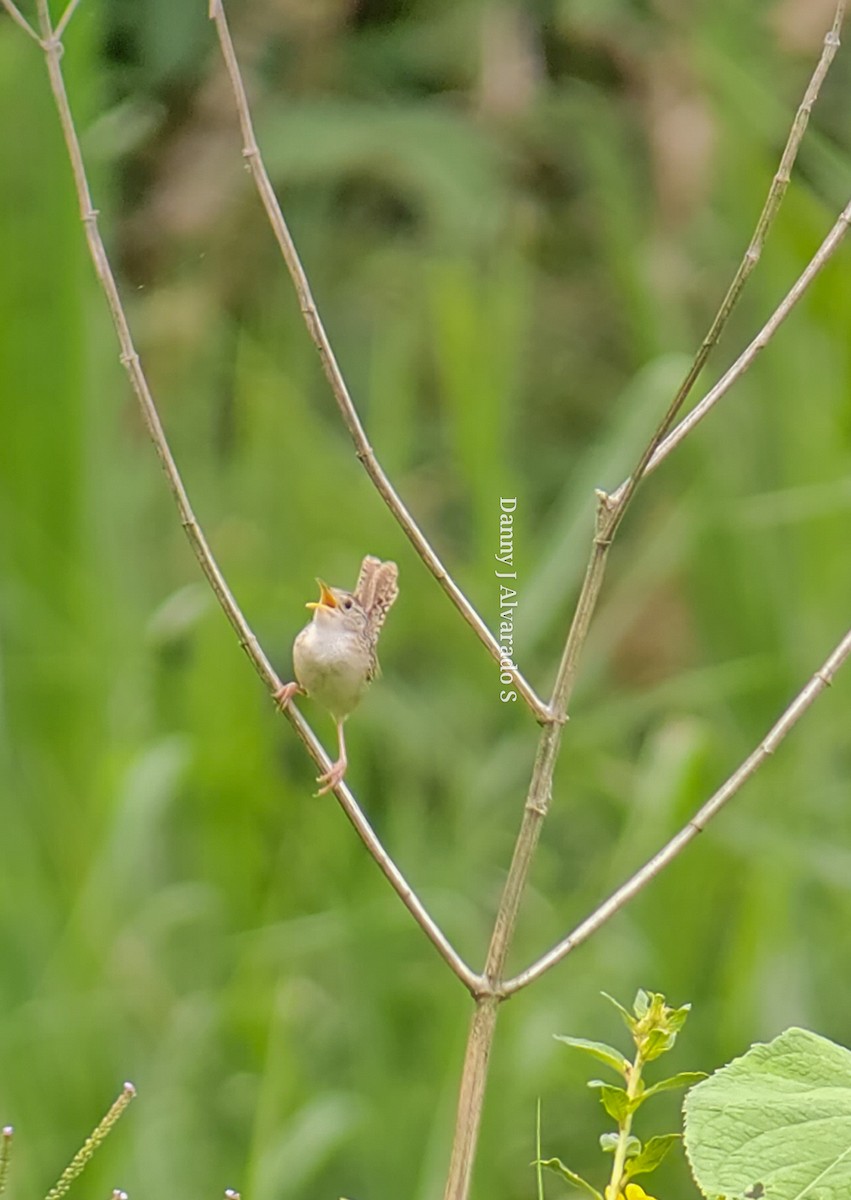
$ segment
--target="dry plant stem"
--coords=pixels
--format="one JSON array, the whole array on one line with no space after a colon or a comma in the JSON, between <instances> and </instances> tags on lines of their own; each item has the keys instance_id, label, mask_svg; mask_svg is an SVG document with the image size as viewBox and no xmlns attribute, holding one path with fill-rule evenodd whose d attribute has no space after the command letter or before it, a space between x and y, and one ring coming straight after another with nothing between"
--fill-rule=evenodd
<instances>
[{"instance_id":1,"label":"dry plant stem","mask_svg":"<svg viewBox=\"0 0 851 1200\"><path fill-rule=\"evenodd\" d=\"M536 980L594 933L621 909L663 870L707 825L774 751L816 699L830 684L838 671L851 654L851 631L850 629L825 662L786 709L759 745L701 808L692 820L624 884L618 889L568 936L534 964L503 985L500 993L509 997Z\"/></svg>"},{"instance_id":2,"label":"dry plant stem","mask_svg":"<svg viewBox=\"0 0 851 1200\"><path fill-rule=\"evenodd\" d=\"M178 508L182 524L201 567L242 646L264 683L274 694L282 685L238 606L216 562L196 518L173 457L135 347L100 232L60 65L62 47L51 28L46 0L36 1L50 81L71 165L87 242L98 278L105 293L120 344L121 357ZM367 849L412 916L456 976L474 994L481 992L481 980L455 951L380 842L349 789L343 783L333 790L345 813ZM306 721L293 705L288 705L284 713L320 770L327 771L331 763ZM65 15L73 11L73 0ZM8 9L9 0L1 0Z\"/></svg>"},{"instance_id":3,"label":"dry plant stem","mask_svg":"<svg viewBox=\"0 0 851 1200\"><path fill-rule=\"evenodd\" d=\"M598 492L595 537L577 605L561 659L550 705L553 722L542 731L520 829L498 910L484 974L490 989L503 998L513 993L502 981L502 972L513 935L522 896L550 799L553 774L560 747L561 730L575 683L579 659L602 586L610 546L637 487L687 397L720 335L761 253L765 238L782 200L811 109L839 43L839 30L844 14L845 0L839 0L823 52L792 126L787 144L746 254L685 377L653 435L642 452L633 471L615 495ZM489 996L481 996L474 1014L466 1050L445 1200L466 1200L469 1191L491 1045L495 1030L497 1010ZM829 255L815 265L813 276ZM775 324L780 325L788 307Z\"/></svg>"},{"instance_id":4,"label":"dry plant stem","mask_svg":"<svg viewBox=\"0 0 851 1200\"><path fill-rule=\"evenodd\" d=\"M837 0L832 27L825 37L822 52L792 124L782 156L746 252L704 339L668 409L632 473L611 496L611 504L619 514L612 527L614 532L632 493L645 474L659 463L665 455L659 455L660 445L690 393L713 348L717 343L750 275L759 261L769 230L779 209L791 178L791 172L813 108L824 80L840 44L840 32L845 13L846 0Z\"/></svg>"},{"instance_id":5,"label":"dry plant stem","mask_svg":"<svg viewBox=\"0 0 851 1200\"><path fill-rule=\"evenodd\" d=\"M258 148L245 89L221 0L211 0L209 14L215 24L224 60L233 91L243 142L243 153L294 286L305 323L319 354L323 369L359 459L384 502L425 564L496 662L500 662L502 650L495 637L451 576L389 480L375 455L348 389L319 314L309 283ZM541 723L551 720L550 710L517 668L506 667L516 688Z\"/></svg>"},{"instance_id":6,"label":"dry plant stem","mask_svg":"<svg viewBox=\"0 0 851 1200\"><path fill-rule=\"evenodd\" d=\"M851 201L838 218L816 253L789 292L759 333L735 362L707 394L657 446L646 463L643 471L645 475L656 469L750 367L758 355L768 344L782 323L841 244L851 223ZM619 504L629 485L628 479L610 496L611 504Z\"/></svg>"},{"instance_id":7,"label":"dry plant stem","mask_svg":"<svg viewBox=\"0 0 851 1200\"><path fill-rule=\"evenodd\" d=\"M517 840L498 909L487 957L484 975L489 989L478 998L467 1042L459 1092L455 1131L444 1200L463 1200L469 1193L491 1047L495 1029L499 1001L505 994L502 977L525 887L551 797L553 775L559 752L564 721L576 678L579 651L585 639L601 583L610 541L606 535L607 510L602 495L599 499L596 537L580 596L559 666L550 707L556 719L542 729Z\"/></svg>"},{"instance_id":8,"label":"dry plant stem","mask_svg":"<svg viewBox=\"0 0 851 1200\"><path fill-rule=\"evenodd\" d=\"M60 41L81 0L70 0L67 6L55 28L53 35L55 39Z\"/></svg>"},{"instance_id":9,"label":"dry plant stem","mask_svg":"<svg viewBox=\"0 0 851 1200\"><path fill-rule=\"evenodd\" d=\"M26 19L16 6L12 0L3 0L3 5L11 18L19 27L37 42L40 42L39 35Z\"/></svg>"},{"instance_id":10,"label":"dry plant stem","mask_svg":"<svg viewBox=\"0 0 851 1200\"><path fill-rule=\"evenodd\" d=\"M795 120L782 159L747 252L690 369L660 425L642 453L633 472L616 496L598 492L595 537L571 627L566 641L549 706L555 720L553 727L543 731L513 858L496 919L485 975L493 987L500 991L502 969L513 932L523 888L549 802L552 776L560 744L560 725L564 721L575 683L579 660L603 582L609 549L637 486L665 432L684 401L723 328L759 255L767 232L781 202L792 165L814 101L838 45L839 29L844 13L844 0L840 0L822 55ZM837 246L847 226L847 211L757 340L768 341L798 297Z\"/></svg>"}]
</instances>

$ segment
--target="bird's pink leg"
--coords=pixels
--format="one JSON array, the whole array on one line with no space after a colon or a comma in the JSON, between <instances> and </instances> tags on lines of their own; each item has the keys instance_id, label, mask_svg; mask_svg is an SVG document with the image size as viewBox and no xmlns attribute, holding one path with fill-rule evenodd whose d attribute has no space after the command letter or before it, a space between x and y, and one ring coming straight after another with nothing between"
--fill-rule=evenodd
<instances>
[{"instance_id":1,"label":"bird's pink leg","mask_svg":"<svg viewBox=\"0 0 851 1200\"><path fill-rule=\"evenodd\" d=\"M323 795L330 791L341 782L345 774L348 764L344 737L343 722L339 720L337 724L338 738L338 757L327 772L318 777L317 782L322 785L316 795Z\"/></svg>"}]
</instances>

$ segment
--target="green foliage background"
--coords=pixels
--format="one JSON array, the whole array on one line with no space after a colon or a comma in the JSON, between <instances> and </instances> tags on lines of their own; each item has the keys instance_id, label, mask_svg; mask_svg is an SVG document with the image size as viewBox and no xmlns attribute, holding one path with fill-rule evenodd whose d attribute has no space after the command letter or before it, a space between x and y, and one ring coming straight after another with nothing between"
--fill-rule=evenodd
<instances>
[{"instance_id":1,"label":"green foliage background","mask_svg":"<svg viewBox=\"0 0 851 1200\"><path fill-rule=\"evenodd\" d=\"M39 52L4 16L0 31L0 1118L17 1126L14 1197L42 1193L128 1077L140 1096L91 1170L86 1194L215 1196L231 1185L253 1200L332 1196L429 1200L441 1189L470 1004L369 862L333 801L311 798L312 767L271 706L201 580L128 391L103 301L93 282ZM498 497L518 496L518 657L542 691L550 684L589 545L594 487L617 485L673 391L744 249L830 17L829 4L576 2L246 0L231 12L265 152L329 329L380 459L485 618L495 623ZM317 573L345 586L366 551L398 559L403 593L383 636L384 678L350 725L351 782L385 842L464 955L479 965L522 806L537 730L521 706L500 704L495 670L383 510L347 442L247 175L205 4L85 0L68 33L65 63L99 207L145 364L199 517L244 610L283 674ZM557 772L554 801L512 959L518 969L562 935L663 841L752 748L847 627L851 584L851 260L843 249L742 384L642 491L615 552ZM628 1001L640 984L696 1006L671 1068L708 1069L794 1021L848 1044L851 897L850 680L845 676L712 829L647 894L501 1016L476 1178L478 1196L529 1196L536 1096L543 1096L544 1149L599 1180L597 1101L551 1033L618 1036L600 988ZM781 219L714 364L711 382L772 311L848 199L850 55L842 51L819 104ZM658 1193L689 1195L684 1165L672 1162ZM655 1133L675 1126L677 1100L662 1098Z\"/></svg>"}]
</instances>

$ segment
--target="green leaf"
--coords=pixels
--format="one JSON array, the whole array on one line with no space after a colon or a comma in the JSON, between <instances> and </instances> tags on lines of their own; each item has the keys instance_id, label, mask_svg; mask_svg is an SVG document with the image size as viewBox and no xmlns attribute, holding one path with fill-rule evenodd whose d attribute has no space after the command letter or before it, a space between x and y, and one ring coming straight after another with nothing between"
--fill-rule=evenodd
<instances>
[{"instance_id":1,"label":"green leaf","mask_svg":"<svg viewBox=\"0 0 851 1200\"><path fill-rule=\"evenodd\" d=\"M633 1010L636 1016L640 1021L647 1013L655 996L653 993L649 994L642 989L638 989L633 1004Z\"/></svg>"},{"instance_id":2,"label":"green leaf","mask_svg":"<svg viewBox=\"0 0 851 1200\"><path fill-rule=\"evenodd\" d=\"M676 1039L676 1034L660 1029L654 1029L641 1041L641 1054L646 1062L653 1061L672 1048Z\"/></svg>"},{"instance_id":3,"label":"green leaf","mask_svg":"<svg viewBox=\"0 0 851 1200\"><path fill-rule=\"evenodd\" d=\"M614 1153L617 1148L620 1139L620 1135L615 1132L608 1132L601 1135L599 1139L601 1149L605 1153ZM639 1139L633 1135L629 1135L627 1139L626 1150L626 1154L627 1158L635 1157L641 1153L641 1143Z\"/></svg>"},{"instance_id":4,"label":"green leaf","mask_svg":"<svg viewBox=\"0 0 851 1200\"><path fill-rule=\"evenodd\" d=\"M627 1179L635 1175L649 1173L656 1169L667 1155L671 1148L682 1136L678 1133L651 1137L645 1144L640 1153L632 1158L628 1158L625 1167L625 1175Z\"/></svg>"},{"instance_id":5,"label":"green leaf","mask_svg":"<svg viewBox=\"0 0 851 1200\"><path fill-rule=\"evenodd\" d=\"M600 994L611 1003L620 1014L631 1033L633 1031L636 1023L634 1016L629 1011L610 995L604 991Z\"/></svg>"},{"instance_id":6,"label":"green leaf","mask_svg":"<svg viewBox=\"0 0 851 1200\"><path fill-rule=\"evenodd\" d=\"M691 1004L685 1004L679 1008L669 1010L667 1017L669 1027L675 1032L679 1032L682 1028L690 1012L691 1008Z\"/></svg>"},{"instance_id":7,"label":"green leaf","mask_svg":"<svg viewBox=\"0 0 851 1200\"><path fill-rule=\"evenodd\" d=\"M570 1169L558 1157L540 1162L541 1166L554 1172L575 1186L582 1188L598 1200L603 1200L601 1193L579 1175Z\"/></svg>"},{"instance_id":8,"label":"green leaf","mask_svg":"<svg viewBox=\"0 0 851 1200\"><path fill-rule=\"evenodd\" d=\"M846 1200L851 1193L851 1051L811 1032L792 1027L768 1044L759 1044L691 1089L685 1099L685 1148L696 1181L705 1197L723 1195L735 1200L763 1193L767 1200L797 1200L805 1196L820 1200Z\"/></svg>"},{"instance_id":9,"label":"green leaf","mask_svg":"<svg viewBox=\"0 0 851 1200\"><path fill-rule=\"evenodd\" d=\"M620 1125L633 1110L633 1105L624 1089L612 1086L600 1080L591 1080L587 1085L592 1088L600 1088L600 1099L606 1112Z\"/></svg>"},{"instance_id":10,"label":"green leaf","mask_svg":"<svg viewBox=\"0 0 851 1200\"><path fill-rule=\"evenodd\" d=\"M616 1049L604 1043L562 1035L554 1035L555 1039L567 1045L582 1051L609 1066L625 1079L630 1067L629 1061Z\"/></svg>"},{"instance_id":11,"label":"green leaf","mask_svg":"<svg viewBox=\"0 0 851 1200\"><path fill-rule=\"evenodd\" d=\"M707 1073L698 1071L694 1072L679 1072L673 1076L658 1082L642 1091L640 1098L642 1102L654 1094L683 1087L690 1087L707 1078Z\"/></svg>"}]
</instances>

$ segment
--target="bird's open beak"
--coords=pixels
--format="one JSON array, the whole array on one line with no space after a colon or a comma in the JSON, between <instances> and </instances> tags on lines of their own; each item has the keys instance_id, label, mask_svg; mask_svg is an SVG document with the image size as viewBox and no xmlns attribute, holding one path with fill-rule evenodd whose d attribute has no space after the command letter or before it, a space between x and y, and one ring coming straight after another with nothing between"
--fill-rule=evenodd
<instances>
[{"instance_id":1,"label":"bird's open beak","mask_svg":"<svg viewBox=\"0 0 851 1200\"><path fill-rule=\"evenodd\" d=\"M317 578L317 582L320 588L320 600L313 602L307 602L306 607L312 609L323 608L332 610L338 607L336 599L332 591L325 582Z\"/></svg>"}]
</instances>

